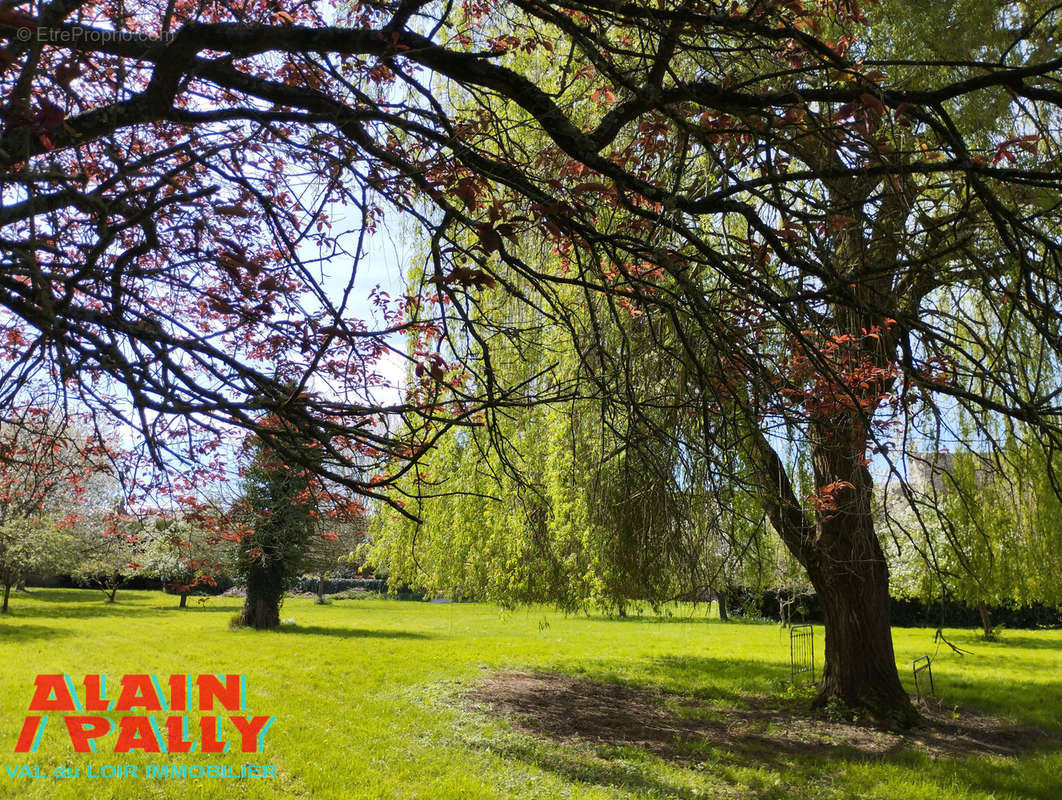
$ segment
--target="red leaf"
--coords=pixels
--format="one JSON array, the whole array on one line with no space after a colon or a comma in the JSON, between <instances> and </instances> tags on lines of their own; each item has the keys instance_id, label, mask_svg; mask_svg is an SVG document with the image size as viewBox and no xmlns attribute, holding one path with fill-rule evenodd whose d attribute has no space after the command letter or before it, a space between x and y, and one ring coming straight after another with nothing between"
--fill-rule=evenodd
<instances>
[{"instance_id":1,"label":"red leaf","mask_svg":"<svg viewBox=\"0 0 1062 800\"><path fill-rule=\"evenodd\" d=\"M576 194L590 192L601 194L608 192L611 188L607 183L596 181L588 181L577 184L572 190L572 194Z\"/></svg>"},{"instance_id":2,"label":"red leaf","mask_svg":"<svg viewBox=\"0 0 1062 800\"><path fill-rule=\"evenodd\" d=\"M60 128L66 116L65 112L58 106L46 99L39 100L40 107L34 117L34 121L42 128L46 131L53 131Z\"/></svg>"},{"instance_id":3,"label":"red leaf","mask_svg":"<svg viewBox=\"0 0 1062 800\"><path fill-rule=\"evenodd\" d=\"M1004 159L1011 163L1016 162L1016 157L1009 151L1003 151L996 154L996 156L993 161L993 166L994 166Z\"/></svg>"},{"instance_id":4,"label":"red leaf","mask_svg":"<svg viewBox=\"0 0 1062 800\"><path fill-rule=\"evenodd\" d=\"M462 178L455 186L454 191L463 202L469 211L474 211L478 205L478 188L475 182L471 179L467 178Z\"/></svg>"},{"instance_id":5,"label":"red leaf","mask_svg":"<svg viewBox=\"0 0 1062 800\"><path fill-rule=\"evenodd\" d=\"M828 229L832 232L836 232L857 222L856 218L840 214L829 214L827 217L827 223Z\"/></svg>"},{"instance_id":6,"label":"red leaf","mask_svg":"<svg viewBox=\"0 0 1062 800\"><path fill-rule=\"evenodd\" d=\"M480 245L485 253L489 254L496 251L500 253L502 245L500 234L490 225L485 223L477 226L476 231L480 241Z\"/></svg>"}]
</instances>

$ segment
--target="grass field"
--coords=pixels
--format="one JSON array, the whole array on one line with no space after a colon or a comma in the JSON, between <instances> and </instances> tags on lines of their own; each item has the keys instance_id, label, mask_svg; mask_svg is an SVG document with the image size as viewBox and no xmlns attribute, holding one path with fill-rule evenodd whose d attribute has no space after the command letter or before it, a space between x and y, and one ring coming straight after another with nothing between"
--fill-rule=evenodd
<instances>
[{"instance_id":1,"label":"grass field","mask_svg":"<svg viewBox=\"0 0 1062 800\"><path fill-rule=\"evenodd\" d=\"M788 688L788 634L775 625L722 623L686 608L664 618L567 617L544 609L505 612L490 606L345 599L322 607L298 598L285 603L281 632L230 631L227 624L241 601L219 598L179 611L174 598L150 592L120 592L117 604L106 605L95 592L36 590L13 598L11 615L0 620L0 762L8 768L29 765L48 777L12 777L0 770L0 796L27 798L431 798L886 798L890 799L1062 798L1062 631L1004 631L1000 643L983 643L970 631L950 631L949 639L974 652L961 657L943 647L932 665L939 696L938 717L1006 716L1015 724L968 737L952 751L947 732L910 742L804 712L809 694ZM39 673L106 674L112 697L122 674L245 673L248 714L275 715L261 754L114 754L115 734L103 739L97 754L75 754L56 711L35 754L12 752ZM145 778L147 765L245 764L275 765L277 778ZM936 649L928 629L896 629L897 657L909 687L911 659ZM137 778L87 778L107 765L138 766ZM82 770L78 778L49 777L63 765ZM822 628L815 632L821 665Z\"/></svg>"}]
</instances>

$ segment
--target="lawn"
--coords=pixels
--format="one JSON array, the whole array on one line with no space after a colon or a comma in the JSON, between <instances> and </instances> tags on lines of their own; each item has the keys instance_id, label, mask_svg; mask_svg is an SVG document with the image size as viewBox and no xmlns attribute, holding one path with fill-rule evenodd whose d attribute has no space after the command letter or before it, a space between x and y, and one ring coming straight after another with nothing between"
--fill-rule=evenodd
<instances>
[{"instance_id":1,"label":"lawn","mask_svg":"<svg viewBox=\"0 0 1062 800\"><path fill-rule=\"evenodd\" d=\"M667 616L623 620L563 615L540 608L509 613L489 605L416 603L374 599L340 600L323 607L303 599L288 600L281 615L290 621L278 632L231 631L227 625L240 600L219 598L179 611L174 598L151 592L122 592L112 606L90 591L35 590L12 598L12 614L0 620L0 741L5 767L36 766L45 778L0 776L0 796L27 798L431 798L851 798L1036 798L1055 800L1062 795L1062 631L1003 631L1000 643L982 643L972 631L948 631L949 640L973 652L963 657L935 644L929 629L895 629L897 656L909 688L911 659L935 652L936 718L966 721L1003 716L951 746L947 730L903 741L836 717L819 719L804 713L808 692L788 688L788 633L777 626L720 622L685 607ZM13 753L37 674L106 674L112 697L124 673L182 674L239 673L246 675L246 715L275 715L261 754L114 754L115 734L103 738L97 754L75 754L55 711L35 754ZM145 778L147 765L246 765L274 765L277 778ZM138 766L137 778L87 778L87 767L100 774L105 765ZM63 765L82 770L79 778L50 777ZM198 712L191 712L190 730L197 731ZM822 629L815 629L821 665Z\"/></svg>"}]
</instances>

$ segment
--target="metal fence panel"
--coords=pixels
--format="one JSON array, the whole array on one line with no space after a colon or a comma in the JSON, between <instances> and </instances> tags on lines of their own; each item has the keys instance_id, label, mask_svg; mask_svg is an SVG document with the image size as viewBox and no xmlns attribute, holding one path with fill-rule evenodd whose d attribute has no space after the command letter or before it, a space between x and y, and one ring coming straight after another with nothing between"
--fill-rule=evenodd
<instances>
[{"instance_id":1,"label":"metal fence panel","mask_svg":"<svg viewBox=\"0 0 1062 800\"><path fill-rule=\"evenodd\" d=\"M813 627L809 623L791 626L790 633L791 679L795 685L807 675L806 684L815 684L814 642L813 635Z\"/></svg>"},{"instance_id":2,"label":"metal fence panel","mask_svg":"<svg viewBox=\"0 0 1062 800\"><path fill-rule=\"evenodd\" d=\"M935 691L931 667L930 656L926 655L915 659L912 663L912 666L917 699L920 700L927 696L935 696ZM928 683L928 694L924 691L926 683Z\"/></svg>"}]
</instances>

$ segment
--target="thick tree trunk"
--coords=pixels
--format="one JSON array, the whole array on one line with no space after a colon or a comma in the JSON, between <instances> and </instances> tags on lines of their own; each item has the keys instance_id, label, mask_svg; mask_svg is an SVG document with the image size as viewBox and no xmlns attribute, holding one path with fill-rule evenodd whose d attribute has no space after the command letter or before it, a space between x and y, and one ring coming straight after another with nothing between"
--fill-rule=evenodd
<instances>
[{"instance_id":1,"label":"thick tree trunk","mask_svg":"<svg viewBox=\"0 0 1062 800\"><path fill-rule=\"evenodd\" d=\"M919 718L899 680L891 634L887 564L874 530L871 504L872 480L864 462L867 433L860 420L850 419L846 426L835 418L816 426L812 454L819 507L813 541L805 543L805 564L824 611L825 635L825 665L816 706L838 701L849 707L869 712L873 717L894 727L908 727Z\"/></svg>"},{"instance_id":2,"label":"thick tree trunk","mask_svg":"<svg viewBox=\"0 0 1062 800\"><path fill-rule=\"evenodd\" d=\"M983 600L978 600L978 609L981 620L983 631L983 638L987 641L993 641L996 639L991 618L991 614Z\"/></svg>"},{"instance_id":3,"label":"thick tree trunk","mask_svg":"<svg viewBox=\"0 0 1062 800\"><path fill-rule=\"evenodd\" d=\"M108 597L106 602L111 603L115 602L116 593L119 587L116 583L110 587Z\"/></svg>"},{"instance_id":4,"label":"thick tree trunk","mask_svg":"<svg viewBox=\"0 0 1062 800\"><path fill-rule=\"evenodd\" d=\"M185 608L186 606L187 596L186 592L179 595L179 608Z\"/></svg>"},{"instance_id":5,"label":"thick tree trunk","mask_svg":"<svg viewBox=\"0 0 1062 800\"><path fill-rule=\"evenodd\" d=\"M825 666L815 705L820 707L836 700L853 709L864 709L877 719L896 727L906 727L917 721L917 714L899 680L891 634L887 572L884 558L872 556L864 560L836 561L824 559L813 580L824 612L825 632ZM864 543L867 550L879 550L876 538Z\"/></svg>"},{"instance_id":6,"label":"thick tree trunk","mask_svg":"<svg viewBox=\"0 0 1062 800\"><path fill-rule=\"evenodd\" d=\"M322 573L318 576L316 597L315 604L325 604L324 591L324 578Z\"/></svg>"},{"instance_id":7,"label":"thick tree trunk","mask_svg":"<svg viewBox=\"0 0 1062 800\"><path fill-rule=\"evenodd\" d=\"M257 629L270 629L278 627L280 623L279 614L279 605L267 597L259 595L254 596L249 592L246 598L243 610L241 614L240 623L245 626Z\"/></svg>"},{"instance_id":8,"label":"thick tree trunk","mask_svg":"<svg viewBox=\"0 0 1062 800\"><path fill-rule=\"evenodd\" d=\"M252 567L247 574L247 592L244 606L240 619L241 625L258 629L270 629L279 627L280 621L279 613L284 593L283 565L274 562Z\"/></svg>"},{"instance_id":9,"label":"thick tree trunk","mask_svg":"<svg viewBox=\"0 0 1062 800\"><path fill-rule=\"evenodd\" d=\"M813 523L807 518L782 463L765 438L760 440L757 454L765 491L764 498L772 522L786 545L806 569L823 608L825 627L825 665L815 705L821 707L834 701L866 713L892 727L908 727L920 719L899 680L891 636L887 564L874 531L871 510L871 477L863 462L866 434L857 421L847 430L835 420L819 425L812 443L812 455L819 508Z\"/></svg>"},{"instance_id":10,"label":"thick tree trunk","mask_svg":"<svg viewBox=\"0 0 1062 800\"><path fill-rule=\"evenodd\" d=\"M720 621L724 622L729 621L726 594L725 588L723 591L717 593L717 601Z\"/></svg>"},{"instance_id":11,"label":"thick tree trunk","mask_svg":"<svg viewBox=\"0 0 1062 800\"><path fill-rule=\"evenodd\" d=\"M0 613L8 614L9 598L11 587L10 582L4 581L4 589L2 605L2 609L0 609Z\"/></svg>"}]
</instances>

